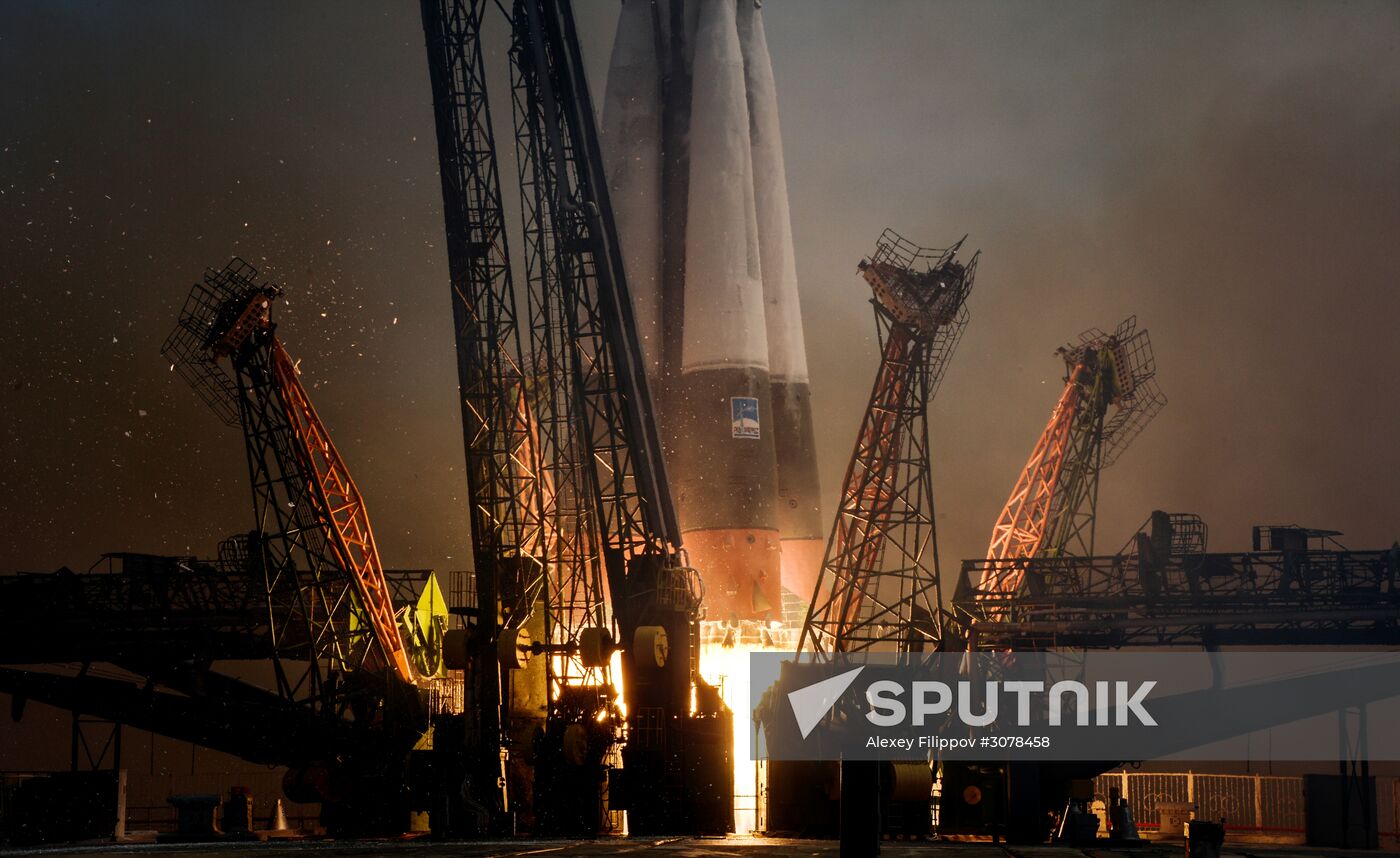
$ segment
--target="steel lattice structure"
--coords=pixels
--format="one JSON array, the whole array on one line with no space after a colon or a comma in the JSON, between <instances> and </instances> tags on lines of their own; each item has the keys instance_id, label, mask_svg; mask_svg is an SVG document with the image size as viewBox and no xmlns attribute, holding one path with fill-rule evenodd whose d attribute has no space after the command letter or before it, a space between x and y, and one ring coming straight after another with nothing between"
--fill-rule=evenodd
<instances>
[{"instance_id":1,"label":"steel lattice structure","mask_svg":"<svg viewBox=\"0 0 1400 858\"><path fill-rule=\"evenodd\" d=\"M518 571L520 546L534 544L539 537L538 499L531 454L521 452L530 434L518 405L524 379L513 282L480 36L483 14L491 3L424 0L423 9L438 138L450 274L472 513L474 556L478 573L478 607L495 614L496 584L507 570ZM534 578L517 587L514 616L526 617L541 580Z\"/></svg>"},{"instance_id":2,"label":"steel lattice structure","mask_svg":"<svg viewBox=\"0 0 1400 858\"><path fill-rule=\"evenodd\" d=\"M264 659L271 648L262 575L253 576L240 569L231 571L188 557L158 557L114 552L86 573L26 574L0 577L0 647L7 664L32 664L92 661L98 654L115 662L136 663L152 661L163 650L176 651L196 660Z\"/></svg>"},{"instance_id":3,"label":"steel lattice structure","mask_svg":"<svg viewBox=\"0 0 1400 858\"><path fill-rule=\"evenodd\" d=\"M1103 467L1110 465L1166 402L1155 383L1155 366L1146 330L1137 330L1135 316L1124 321L1111 336L1094 328L1081 335L1078 342L1059 349L1067 367L1066 385L994 527L985 567L987 578L978 585L982 592L1015 592L1020 585L1018 560L1033 557L1085 556L1093 553L1099 475Z\"/></svg>"},{"instance_id":4,"label":"steel lattice structure","mask_svg":"<svg viewBox=\"0 0 1400 858\"><path fill-rule=\"evenodd\" d=\"M323 825L340 835L397 832L407 811L409 762L430 730L430 718L455 706L439 694L451 685L439 677L446 614L432 575L426 571L387 576L381 565L364 500L298 377L297 367L277 337L271 309L283 292L238 258L194 286L162 353L222 419L241 424L254 504L255 528L220 544L218 561L111 554L108 572L25 577L2 582L0 599L21 609L42 603L66 618L60 625L35 617L10 624L31 648L7 646L0 662L79 663L76 676L54 671L0 670L0 687L14 694L146 729L266 764L288 766L287 793L293 800L321 802ZM239 678L222 670L229 660L241 663ZM64 632L61 640L35 633L38 627ZM114 677L105 664L125 672Z\"/></svg>"},{"instance_id":5,"label":"steel lattice structure","mask_svg":"<svg viewBox=\"0 0 1400 858\"><path fill-rule=\"evenodd\" d=\"M295 638L305 625L275 630L268 608L264 572L244 535L226 541L219 561L125 553L109 554L87 571L0 576L0 664L23 669L0 669L0 687L9 693L195 743L257 763L303 769L353 757L373 761L375 799L383 806L383 761L402 761L426 724L407 715L417 691L397 683L391 687L362 671L345 675L333 695L358 717L328 717L330 706L315 708L269 688L274 679L268 655L280 647L285 653L307 653L312 642ZM411 578L420 582L431 573L385 573L396 603L411 612L417 596ZM238 678L225 670L231 662L239 662ZM415 654L430 657L437 649Z\"/></svg>"},{"instance_id":6,"label":"steel lattice structure","mask_svg":"<svg viewBox=\"0 0 1400 858\"><path fill-rule=\"evenodd\" d=\"M551 474L559 530L575 529L581 542L589 529L598 532L599 545L576 555L586 561L601 550L610 576L625 571L626 561L642 555L676 558L678 532L663 470L633 322L607 200L594 124L568 5L549 2L519 2L514 5L513 83L530 272L531 343L539 374L535 397L547 472ZM564 614L580 610L585 621L598 616L591 593L580 603L576 595L598 585L565 585L574 591L561 600L556 617L561 629L578 624Z\"/></svg>"},{"instance_id":7,"label":"steel lattice structure","mask_svg":"<svg viewBox=\"0 0 1400 858\"><path fill-rule=\"evenodd\" d=\"M270 316L272 303L282 294L278 286L257 282L257 270L237 258L220 271L207 271L202 283L195 285L163 353L206 399L225 402L231 394L243 428L254 502L255 529L248 537L247 556L263 573L274 663L279 691L286 699L317 709L343 711L350 703L337 687L341 673L388 670L409 686L415 681L398 628L362 498L300 383L295 367L276 335Z\"/></svg>"},{"instance_id":8,"label":"steel lattice structure","mask_svg":"<svg viewBox=\"0 0 1400 858\"><path fill-rule=\"evenodd\" d=\"M643 555L675 556L679 547L679 536L645 378L606 185L594 117L569 3L551 0L515 4L515 26L525 127L533 146L524 152L538 168L533 189L535 215L548 214L552 225L554 258L562 299L562 321L574 354L568 363L583 449L591 462L597 486L599 525L609 574L632 557Z\"/></svg>"},{"instance_id":9,"label":"steel lattice structure","mask_svg":"<svg viewBox=\"0 0 1400 858\"><path fill-rule=\"evenodd\" d=\"M615 693L595 635L604 628L602 577L608 582L618 636L629 646L643 627L669 627L676 664L665 668L675 683L633 672L627 681L630 717L625 769L632 779L627 798L633 830L676 830L692 812L685 796L696 788L686 771L686 737L692 715L690 687L698 680L694 623L700 598L695 573L686 568L648 391L604 174L596 126L569 2L518 0L513 7L512 81L530 274L531 341L542 382L535 386L545 475L550 475L551 522L555 551L548 608L549 642L566 656L551 665L551 718L597 736L601 699ZM537 788L541 798L578 806L578 787L568 788L569 770L551 759L551 779ZM702 694L698 707L703 718L718 704ZM652 727L660 726L664 739L651 741ZM593 645L584 646L583 633L594 631Z\"/></svg>"},{"instance_id":10,"label":"steel lattice structure","mask_svg":"<svg viewBox=\"0 0 1400 858\"><path fill-rule=\"evenodd\" d=\"M873 305L883 356L842 487L840 504L798 648L821 656L891 646L907 652L936 648L943 640L943 608L939 582L927 410L969 317L964 302L973 284L978 255L963 264L954 259L962 241L945 251L919 247L886 229L872 257L859 267L875 294Z\"/></svg>"},{"instance_id":11,"label":"steel lattice structure","mask_svg":"<svg viewBox=\"0 0 1400 858\"><path fill-rule=\"evenodd\" d=\"M687 753L683 734L692 716L691 688L696 681L692 628L699 602L695 571L686 568L648 391L605 180L595 122L570 5L564 0L521 0L503 11L511 34L512 105L522 199L528 291L515 293L509 275L481 44L484 1L424 0L455 292L459 295L458 341L468 411L468 455L502 465L492 470L477 466L469 488L475 505L500 511L489 523L514 515L515 526L496 528L490 544L482 546L477 521L479 614L486 618L503 566L481 561L514 547L540 566L539 588L545 611L545 639L531 648L547 655L550 719L545 745L553 746L570 728L594 731L595 714L615 696L605 665L614 648L605 609L604 582L611 594L612 625L626 647L642 629L649 640L640 673L627 681L631 717L665 725L666 740L652 747L643 728L629 730L627 768L638 772L634 794L649 804L631 806L633 830L684 827ZM597 791L595 777L586 785L559 788L558 797L578 814L580 790ZM530 358L519 360L521 336L516 307L523 307L528 321ZM680 656L667 663L664 627ZM481 650L470 668L480 674L490 654ZM559 765L546 748L538 765ZM713 708L702 696L701 713Z\"/></svg>"},{"instance_id":12,"label":"steel lattice structure","mask_svg":"<svg viewBox=\"0 0 1400 858\"><path fill-rule=\"evenodd\" d=\"M532 432L518 398L524 393L520 337L480 32L488 0L421 0L437 135L465 445L476 590L476 622L469 644L471 669L467 678L466 746L475 750L470 763L477 801L489 807L490 826L499 828L508 809L504 763L500 753L505 740L501 673L496 666L500 616L516 626L527 619L543 583L543 565L525 551L537 550L543 537L537 453L529 442Z\"/></svg>"},{"instance_id":13,"label":"steel lattice structure","mask_svg":"<svg viewBox=\"0 0 1400 858\"><path fill-rule=\"evenodd\" d=\"M545 602L545 640L562 649L547 662L552 705L557 707L563 685L586 685L602 690L612 685L608 664L580 658L579 640L584 628L607 629L599 524L595 512L595 481L581 434L580 410L572 380L577 353L571 346L574 332L570 317L571 296L565 292L565 269L557 226L560 216L559 159L554 156L549 128L564 138L553 110L552 81L541 77L536 35L531 32L531 15L523 3L513 8L513 40L511 48L512 102L525 244L530 350L533 361L529 399L539 447L545 528L548 535L545 554L549 592ZM563 157L566 172L572 151Z\"/></svg>"},{"instance_id":14,"label":"steel lattice structure","mask_svg":"<svg viewBox=\"0 0 1400 858\"><path fill-rule=\"evenodd\" d=\"M1204 525L1198 516L1157 512L1121 553L1101 556L1028 558L1015 561L1022 584L1014 594L981 586L995 560L967 561L962 568L956 606L975 620L980 642L997 649L1114 648L1129 646L1337 646L1400 644L1400 549L1350 551L1335 545L1307 546L1302 528L1272 528L1301 535L1297 540L1258 541L1254 552L1208 553Z\"/></svg>"}]
</instances>

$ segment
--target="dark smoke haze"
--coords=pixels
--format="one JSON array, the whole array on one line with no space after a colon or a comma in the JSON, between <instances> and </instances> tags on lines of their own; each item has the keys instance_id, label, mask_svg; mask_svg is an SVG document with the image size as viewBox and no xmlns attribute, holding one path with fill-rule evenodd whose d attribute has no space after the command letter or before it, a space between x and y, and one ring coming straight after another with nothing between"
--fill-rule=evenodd
<instances>
[{"instance_id":1,"label":"dark smoke haze","mask_svg":"<svg viewBox=\"0 0 1400 858\"><path fill-rule=\"evenodd\" d=\"M1354 546L1388 545L1400 532L1397 446L1400 293L1400 6L1393 3L1123 4L850 3L774 0L764 7L779 92L827 510L838 484L876 363L866 289L853 268L885 225L927 244L947 243L965 234L984 254L968 332L934 408L943 568L984 552L993 519L1057 397L1062 371L1053 349L1088 326L1110 328L1133 312L1152 333L1168 407L1104 479L1099 548L1114 551L1153 508L1202 513L1217 548L1244 548L1250 523L1299 523L1345 530ZM0 571L85 567L103 550L211 554L220 537L251 526L242 443L182 386L157 353L189 286L205 268L241 254L289 288L281 332L369 502L386 566L450 568L468 564L462 451L432 115L418 13L414 3L9 2L0 8L0 286L6 323L0 354ZM617 10L613 2L578 3L599 95Z\"/></svg>"}]
</instances>

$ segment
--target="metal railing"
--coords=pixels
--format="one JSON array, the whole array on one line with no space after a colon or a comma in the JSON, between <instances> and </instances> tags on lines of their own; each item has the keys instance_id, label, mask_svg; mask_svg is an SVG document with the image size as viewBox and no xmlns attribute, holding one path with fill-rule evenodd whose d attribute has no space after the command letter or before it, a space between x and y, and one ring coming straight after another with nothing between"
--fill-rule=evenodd
<instances>
[{"instance_id":1,"label":"metal railing","mask_svg":"<svg viewBox=\"0 0 1400 858\"><path fill-rule=\"evenodd\" d=\"M1138 829L1148 833L1158 832L1161 806L1171 804L1189 805L1194 818L1218 821L1223 819L1227 832L1273 836L1302 842L1305 824L1303 777L1289 776L1138 772L1119 771L1102 774L1095 779L1096 796L1106 801L1114 789L1127 800Z\"/></svg>"},{"instance_id":2,"label":"metal railing","mask_svg":"<svg viewBox=\"0 0 1400 858\"><path fill-rule=\"evenodd\" d=\"M1195 819L1224 820L1227 831L1243 837L1253 836L1302 843L1305 835L1305 796L1302 776L1287 776L1136 772L1119 771L1101 774L1095 781L1096 796L1106 802L1112 789L1127 798L1137 827L1149 836L1159 831L1159 804L1189 804ZM1381 849L1400 850L1400 777L1375 777L1376 822Z\"/></svg>"}]
</instances>

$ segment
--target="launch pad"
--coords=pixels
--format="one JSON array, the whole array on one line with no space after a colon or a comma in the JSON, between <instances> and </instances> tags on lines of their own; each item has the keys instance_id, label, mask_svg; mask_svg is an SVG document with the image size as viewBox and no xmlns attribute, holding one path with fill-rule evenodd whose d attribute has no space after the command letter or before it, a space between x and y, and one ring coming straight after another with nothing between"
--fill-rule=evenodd
<instances>
[{"instance_id":1,"label":"launch pad","mask_svg":"<svg viewBox=\"0 0 1400 858\"><path fill-rule=\"evenodd\" d=\"M493 841L356 841L337 843L314 842L157 847L137 845L85 848L80 852L48 851L27 854L91 856L95 858L120 858L126 856L192 855L201 858L242 858L249 855L264 858L293 858L310 855L338 858L372 855L410 855L416 858L524 858L528 856L568 856L572 858L604 858L623 855L692 858L720 855L747 858L840 858L839 846L836 842L735 836L708 838L691 838L567 840ZM880 854L889 858L1079 858L1178 858L1184 849L1181 843L1157 843L1128 848L1107 845L1086 849L1045 846L1020 846L1011 848L986 842L958 841L905 842L890 841L883 844ZM1355 855L1338 850L1251 844L1246 848L1222 848L1221 858L1328 858L1335 855Z\"/></svg>"}]
</instances>

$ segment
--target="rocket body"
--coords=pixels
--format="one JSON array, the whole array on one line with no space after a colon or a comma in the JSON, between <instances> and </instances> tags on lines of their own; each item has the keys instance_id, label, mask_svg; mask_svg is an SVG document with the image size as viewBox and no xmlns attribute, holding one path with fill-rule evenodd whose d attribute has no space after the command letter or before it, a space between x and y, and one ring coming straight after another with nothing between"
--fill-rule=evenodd
<instances>
[{"instance_id":1,"label":"rocket body","mask_svg":"<svg viewBox=\"0 0 1400 858\"><path fill-rule=\"evenodd\" d=\"M756 4L739 2L738 27L743 55L750 117L751 145L769 357L770 384L778 482L778 513L782 555L783 585L804 600L812 599L825 547L824 523L820 514L818 476L808 374L775 84L762 18Z\"/></svg>"},{"instance_id":2,"label":"rocket body","mask_svg":"<svg viewBox=\"0 0 1400 858\"><path fill-rule=\"evenodd\" d=\"M769 419L771 404L770 371L744 69L733 0L702 0L695 32L689 130L689 178L685 239L684 307L680 372L671 382L669 406L674 416L674 481L683 537L690 558L705 582L706 618L730 622L775 615L781 604L776 452Z\"/></svg>"},{"instance_id":3,"label":"rocket body","mask_svg":"<svg viewBox=\"0 0 1400 858\"><path fill-rule=\"evenodd\" d=\"M648 2L628 2L623 6L614 43L603 110L607 125L602 129L604 164L615 222L620 236L626 277L649 379L654 384L660 375L662 359L661 148L661 70L656 49L654 7Z\"/></svg>"},{"instance_id":4,"label":"rocket body","mask_svg":"<svg viewBox=\"0 0 1400 858\"><path fill-rule=\"evenodd\" d=\"M626 0L622 9L605 98L603 141L620 237L641 331L685 547L704 584L705 618L733 624L750 620L781 620L783 584L808 601L821 559L822 537L807 372L773 78L761 21L752 0Z\"/></svg>"}]
</instances>

